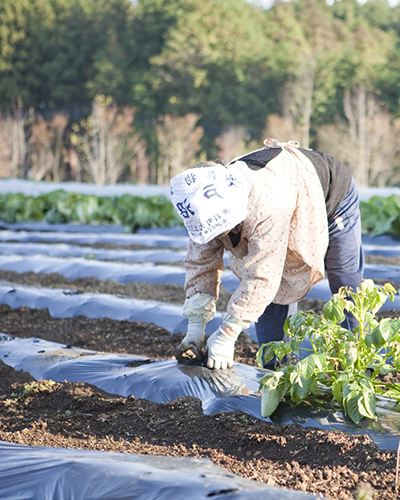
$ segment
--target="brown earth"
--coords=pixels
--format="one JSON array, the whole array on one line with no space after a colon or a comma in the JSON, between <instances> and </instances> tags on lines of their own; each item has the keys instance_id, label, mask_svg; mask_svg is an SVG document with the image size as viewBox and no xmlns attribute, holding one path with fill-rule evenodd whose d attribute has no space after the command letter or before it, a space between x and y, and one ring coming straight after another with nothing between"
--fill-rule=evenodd
<instances>
[{"instance_id":1,"label":"brown earth","mask_svg":"<svg viewBox=\"0 0 400 500\"><path fill-rule=\"evenodd\" d=\"M296 425L280 425L264 422L238 412L203 415L200 401L193 397L181 398L161 405L132 397L125 398L108 394L88 384L37 382L27 373L15 370L0 362L0 440L28 445L99 450L127 453L207 458L230 472L265 484L317 494L330 499L400 499L396 486L396 453L378 449L369 436L355 436ZM157 359L171 358L183 334L173 334L152 324L104 319L73 318L57 319L50 317L47 310L13 309L0 304L0 332L19 337L34 337L100 351L142 355ZM113 282L101 282L96 279L67 280L58 274L42 275L0 272L0 279L37 286L71 288L75 290L117 294L144 299L183 303L183 289L178 286L152 286L142 283L123 285ZM242 333L238 340L234 360L253 365L258 345ZM303 301L300 308L320 311L323 303L319 301ZM218 306L223 309L230 294L223 290ZM397 316L399 311L385 311L382 315Z\"/></svg>"}]
</instances>

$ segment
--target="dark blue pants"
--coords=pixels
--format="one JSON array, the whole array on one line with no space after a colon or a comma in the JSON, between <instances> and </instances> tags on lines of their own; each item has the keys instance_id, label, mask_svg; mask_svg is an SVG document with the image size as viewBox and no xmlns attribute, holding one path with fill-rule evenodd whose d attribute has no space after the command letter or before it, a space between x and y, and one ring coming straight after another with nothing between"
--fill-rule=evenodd
<instances>
[{"instance_id":1,"label":"dark blue pants","mask_svg":"<svg viewBox=\"0 0 400 500\"><path fill-rule=\"evenodd\" d=\"M363 279L364 261L361 237L361 220L360 216L358 192L353 179L348 193L332 219L328 221L329 227L329 243L325 259L325 269L332 294L337 293L340 287L345 286L351 287L355 291ZM284 340L283 326L288 316L297 310L297 304L282 305L270 303L255 325L257 338L259 346L267 342ZM352 314L348 314L342 326L351 330L358 325Z\"/></svg>"}]
</instances>

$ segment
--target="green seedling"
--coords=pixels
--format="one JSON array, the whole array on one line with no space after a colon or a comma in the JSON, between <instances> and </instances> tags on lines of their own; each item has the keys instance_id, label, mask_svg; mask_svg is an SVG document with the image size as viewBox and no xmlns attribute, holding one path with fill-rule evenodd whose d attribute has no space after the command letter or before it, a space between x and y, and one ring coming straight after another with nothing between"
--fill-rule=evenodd
<instances>
[{"instance_id":1,"label":"green seedling","mask_svg":"<svg viewBox=\"0 0 400 500\"><path fill-rule=\"evenodd\" d=\"M41 392L54 385L56 383L52 380L43 380L39 381L35 381L24 385L23 391L20 393L12 393L11 396L15 399L6 399L6 403L9 404L16 403L16 402L33 394Z\"/></svg>"},{"instance_id":2,"label":"green seedling","mask_svg":"<svg viewBox=\"0 0 400 500\"><path fill-rule=\"evenodd\" d=\"M347 415L356 423L365 417L371 419L376 419L376 396L384 396L400 402L400 384L383 381L383 376L391 372L400 371L400 318L376 320L376 314L388 298L393 301L396 290L389 284L379 288L370 280L364 280L355 292L343 287L325 304L321 315L311 312L299 311L288 318L285 324L285 332L290 338L289 342L273 342L262 345L257 354L257 364L263 367L263 358L267 363L276 357L280 361L293 352L300 359L300 350L308 351L307 356L293 364L287 364L273 373L265 376L260 380L262 415L267 418L276 410L283 396L289 396L292 402L299 404L310 394L318 394L329 390L333 399L342 405ZM352 313L357 320L358 326L352 332L342 327L346 311ZM299 346L307 337L311 345L311 349L304 349Z\"/></svg>"},{"instance_id":3,"label":"green seedling","mask_svg":"<svg viewBox=\"0 0 400 500\"><path fill-rule=\"evenodd\" d=\"M41 392L49 387L53 386L56 383L52 380L42 380L40 381L35 381L24 385L24 389L22 395L22 397L26 397L32 394Z\"/></svg>"}]
</instances>

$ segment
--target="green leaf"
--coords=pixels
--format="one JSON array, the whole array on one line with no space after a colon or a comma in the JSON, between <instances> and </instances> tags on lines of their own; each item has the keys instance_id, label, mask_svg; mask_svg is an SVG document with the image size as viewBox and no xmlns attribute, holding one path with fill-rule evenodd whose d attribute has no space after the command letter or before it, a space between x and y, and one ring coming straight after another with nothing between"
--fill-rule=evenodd
<instances>
[{"instance_id":1,"label":"green leaf","mask_svg":"<svg viewBox=\"0 0 400 500\"><path fill-rule=\"evenodd\" d=\"M273 373L268 373L268 374L262 377L258 382L260 386L260 391L262 387L262 386L267 385L268 382L270 378L272 378L276 375Z\"/></svg>"},{"instance_id":2,"label":"green leaf","mask_svg":"<svg viewBox=\"0 0 400 500\"><path fill-rule=\"evenodd\" d=\"M368 332L365 336L364 338L366 346L369 348L370 348L374 345L375 341L376 340L379 342L379 339L376 339L375 338L372 334L372 332Z\"/></svg>"},{"instance_id":3,"label":"green leaf","mask_svg":"<svg viewBox=\"0 0 400 500\"><path fill-rule=\"evenodd\" d=\"M306 380L310 378L313 374L316 366L316 359L314 359L318 356L314 354L312 354L301 360L298 364L298 365L302 378Z\"/></svg>"},{"instance_id":4,"label":"green leaf","mask_svg":"<svg viewBox=\"0 0 400 500\"><path fill-rule=\"evenodd\" d=\"M283 372L277 372L274 376L270 377L263 386L261 392L261 413L263 417L269 417L275 411L278 406L280 401L286 390L288 385L287 378Z\"/></svg>"},{"instance_id":5,"label":"green leaf","mask_svg":"<svg viewBox=\"0 0 400 500\"><path fill-rule=\"evenodd\" d=\"M290 393L292 401L293 401L297 404L301 403L307 395L311 385L313 379L309 378L308 380L303 379L299 374L295 380L292 384L290 388Z\"/></svg>"},{"instance_id":6,"label":"green leaf","mask_svg":"<svg viewBox=\"0 0 400 500\"><path fill-rule=\"evenodd\" d=\"M387 296L385 293L379 292L376 288L375 292L370 298L369 308L371 312L375 314L383 305L386 301L387 300Z\"/></svg>"},{"instance_id":7,"label":"green leaf","mask_svg":"<svg viewBox=\"0 0 400 500\"><path fill-rule=\"evenodd\" d=\"M289 344L290 348L290 352L294 354L299 357L299 349L304 339L305 338L300 338L296 335L295 337L291 338Z\"/></svg>"},{"instance_id":8,"label":"green leaf","mask_svg":"<svg viewBox=\"0 0 400 500\"><path fill-rule=\"evenodd\" d=\"M335 294L323 307L323 313L326 318L330 320L335 324L342 323L345 319L344 309L345 303L343 299L341 298L339 294Z\"/></svg>"},{"instance_id":9,"label":"green leaf","mask_svg":"<svg viewBox=\"0 0 400 500\"><path fill-rule=\"evenodd\" d=\"M352 389L343 400L343 405L346 412L353 421L357 424L362 420L363 416L359 410L359 399L363 396L357 391Z\"/></svg>"},{"instance_id":10,"label":"green leaf","mask_svg":"<svg viewBox=\"0 0 400 500\"><path fill-rule=\"evenodd\" d=\"M358 400L358 409L359 413L367 418L372 419L376 419L376 401L375 394L371 391L366 391L362 393L362 396Z\"/></svg>"},{"instance_id":11,"label":"green leaf","mask_svg":"<svg viewBox=\"0 0 400 500\"><path fill-rule=\"evenodd\" d=\"M338 380L334 382L334 383L332 386L332 390L334 398L338 403L342 403L343 393L342 386L342 382Z\"/></svg>"},{"instance_id":12,"label":"green leaf","mask_svg":"<svg viewBox=\"0 0 400 500\"><path fill-rule=\"evenodd\" d=\"M264 349L266 345L267 344L262 344L260 348L258 350L256 354L256 362L259 367L263 368L263 355Z\"/></svg>"},{"instance_id":13,"label":"green leaf","mask_svg":"<svg viewBox=\"0 0 400 500\"><path fill-rule=\"evenodd\" d=\"M391 365L388 364L384 364L380 369L380 373L384 375L386 375L388 373L392 372L396 370L396 368Z\"/></svg>"},{"instance_id":14,"label":"green leaf","mask_svg":"<svg viewBox=\"0 0 400 500\"><path fill-rule=\"evenodd\" d=\"M262 345L259 350L256 358L258 363L260 367L263 367L263 358L266 363L274 359L275 355L281 360L286 352L287 348L282 340L276 342L270 342ZM284 354L281 354L282 349L284 350Z\"/></svg>"},{"instance_id":15,"label":"green leaf","mask_svg":"<svg viewBox=\"0 0 400 500\"><path fill-rule=\"evenodd\" d=\"M345 354L345 358L347 365L348 366L352 366L357 361L358 357L358 351L356 347L354 345L350 344L347 347L347 351Z\"/></svg>"},{"instance_id":16,"label":"green leaf","mask_svg":"<svg viewBox=\"0 0 400 500\"><path fill-rule=\"evenodd\" d=\"M385 397L394 399L395 400L398 402L400 402L400 387L393 387L388 390L382 393Z\"/></svg>"},{"instance_id":17,"label":"green leaf","mask_svg":"<svg viewBox=\"0 0 400 500\"><path fill-rule=\"evenodd\" d=\"M306 317L305 313L301 311L298 311L293 314L289 316L285 322L284 331L286 335L291 336L295 334L298 335L305 330L309 329L306 321ZM305 331L304 334L305 336Z\"/></svg>"},{"instance_id":18,"label":"green leaf","mask_svg":"<svg viewBox=\"0 0 400 500\"><path fill-rule=\"evenodd\" d=\"M399 332L400 328L400 319L395 319L385 318L373 329L371 333L366 335L366 343L367 341L369 346L371 343L377 347L380 347L386 344L391 342L396 336Z\"/></svg>"},{"instance_id":19,"label":"green leaf","mask_svg":"<svg viewBox=\"0 0 400 500\"><path fill-rule=\"evenodd\" d=\"M326 355L325 353L320 353L314 356L316 368L321 372L325 372L327 364Z\"/></svg>"},{"instance_id":20,"label":"green leaf","mask_svg":"<svg viewBox=\"0 0 400 500\"><path fill-rule=\"evenodd\" d=\"M319 390L318 382L316 378L310 378L311 382L309 387L309 391L313 394L318 394L318 388Z\"/></svg>"}]
</instances>

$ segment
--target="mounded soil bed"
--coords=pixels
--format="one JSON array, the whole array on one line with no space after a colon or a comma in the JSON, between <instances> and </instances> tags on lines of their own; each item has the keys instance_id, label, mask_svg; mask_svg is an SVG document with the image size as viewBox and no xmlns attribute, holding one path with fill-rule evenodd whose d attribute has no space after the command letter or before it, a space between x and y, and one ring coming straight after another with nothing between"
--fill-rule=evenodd
<instances>
[{"instance_id":1,"label":"mounded soil bed","mask_svg":"<svg viewBox=\"0 0 400 500\"><path fill-rule=\"evenodd\" d=\"M12 369L0 361L0 440L28 445L99 450L126 453L207 458L230 472L265 484L317 494L329 499L399 499L396 487L396 453L380 450L368 436L353 436L338 432L328 432L315 428L304 428L298 425L280 425L264 422L238 412L204 415L199 400L191 397L179 398L163 405L132 397L125 398L108 394L88 384L35 382L29 374ZM184 333L171 335L168 331L153 324L81 317L66 319L51 318L47 310L13 309L0 304L0 332L17 337L35 337L97 351L143 355L156 359L172 358L174 350ZM23 274L0 271L0 279L37 286L54 287L131 296L138 298L182 303L184 295L182 287L139 284L122 285L115 282L101 282L96 279L67 280L56 274L47 275ZM254 365L257 346L246 334L240 334L234 360ZM302 301L300 308L320 311L323 304L319 301ZM229 297L229 293L223 290L217 307L222 310ZM398 316L400 311L383 311L384 316Z\"/></svg>"}]
</instances>

